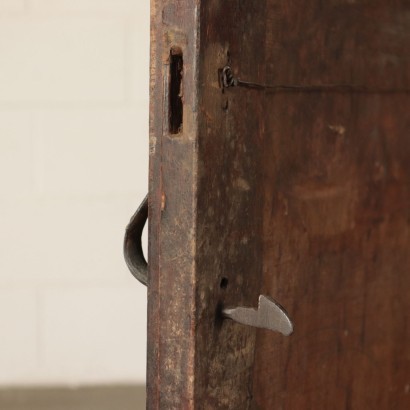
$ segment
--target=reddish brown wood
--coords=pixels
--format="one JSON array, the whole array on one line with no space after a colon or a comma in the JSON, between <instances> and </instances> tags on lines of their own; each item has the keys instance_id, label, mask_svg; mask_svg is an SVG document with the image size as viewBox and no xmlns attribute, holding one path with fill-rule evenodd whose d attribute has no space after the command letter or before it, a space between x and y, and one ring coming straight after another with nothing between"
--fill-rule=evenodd
<instances>
[{"instance_id":1,"label":"reddish brown wood","mask_svg":"<svg viewBox=\"0 0 410 410\"><path fill-rule=\"evenodd\" d=\"M149 265L148 300L147 409L194 409L195 337L196 322L195 311L195 236L196 164L197 118L198 99L196 66L198 51L196 37L199 23L193 1L152 0L151 5L151 87L150 124L150 181L149 204ZM180 134L170 134L168 129L169 99L169 61L171 49L177 46L182 50L184 63L183 84L184 101L183 128Z\"/></svg>"},{"instance_id":2,"label":"reddish brown wood","mask_svg":"<svg viewBox=\"0 0 410 410\"><path fill-rule=\"evenodd\" d=\"M273 295L287 308L295 323L295 334L287 339L264 332L258 332L254 378L255 402L263 409L410 409L410 252L410 95L404 92L388 94L330 93L282 93L269 97L266 110L269 114L264 141L264 279L261 291ZM409 3L403 1L339 2L306 2L302 8L297 3L270 1L266 11L269 24L266 40L267 81L283 83L336 83L361 84L376 88L408 89L410 84L410 36Z\"/></svg>"},{"instance_id":3,"label":"reddish brown wood","mask_svg":"<svg viewBox=\"0 0 410 410\"><path fill-rule=\"evenodd\" d=\"M152 0L152 67L151 72L149 308L148 365L148 409L410 409L410 231L410 135L409 96L410 80L410 5L405 1L362 1L342 0L302 2L274 0L247 1L237 0ZM288 310L296 331L290 338L221 320L222 306L256 306L259 293L271 295ZM267 84L350 84L396 90L390 93L333 91L309 92L272 92L235 87L222 91L218 82L218 70L228 63L240 79ZM174 46L183 52L183 124L181 133L169 133L169 56Z\"/></svg>"}]
</instances>

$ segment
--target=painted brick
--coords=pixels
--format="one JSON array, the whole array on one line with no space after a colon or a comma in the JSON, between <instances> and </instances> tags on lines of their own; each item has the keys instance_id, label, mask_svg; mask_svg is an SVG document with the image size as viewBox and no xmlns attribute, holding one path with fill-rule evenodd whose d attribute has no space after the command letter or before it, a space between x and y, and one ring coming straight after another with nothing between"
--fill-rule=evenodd
<instances>
[{"instance_id":1,"label":"painted brick","mask_svg":"<svg viewBox=\"0 0 410 410\"><path fill-rule=\"evenodd\" d=\"M147 191L148 151L148 110L149 2L135 0L0 0L0 200L0 328L4 330L0 338L0 385L74 384L145 381L146 289L133 279L126 268L122 254L122 243L125 225Z\"/></svg>"},{"instance_id":2,"label":"painted brick","mask_svg":"<svg viewBox=\"0 0 410 410\"><path fill-rule=\"evenodd\" d=\"M34 188L34 177L33 173L34 165L34 155L32 135L32 118L31 113L23 111L1 110L0 115L0 198L15 196L23 196L32 193Z\"/></svg>"},{"instance_id":3,"label":"painted brick","mask_svg":"<svg viewBox=\"0 0 410 410\"><path fill-rule=\"evenodd\" d=\"M133 19L127 20L126 33L126 69L125 74L127 83L126 94L127 98L133 101L149 101L149 70L150 48L150 34L149 17L148 13L143 13L139 15L139 21L137 22Z\"/></svg>"},{"instance_id":4,"label":"painted brick","mask_svg":"<svg viewBox=\"0 0 410 410\"><path fill-rule=\"evenodd\" d=\"M132 286L135 282L126 267L122 253L122 245L125 226L146 191L141 190L139 194L131 195L122 199L98 197L91 199L63 197L56 199L46 198L28 201L24 200L1 204L0 223L0 246L1 250L0 267L0 286L14 285L43 286L50 284L56 286L103 284Z\"/></svg>"},{"instance_id":5,"label":"painted brick","mask_svg":"<svg viewBox=\"0 0 410 410\"><path fill-rule=\"evenodd\" d=\"M74 193L87 195L102 194L134 193L142 185L146 186L148 167L148 100L147 103L130 109L82 110L46 112L39 114L39 131L43 139L46 150L44 155L45 167L45 179L44 184L46 192L60 194Z\"/></svg>"},{"instance_id":6,"label":"painted brick","mask_svg":"<svg viewBox=\"0 0 410 410\"><path fill-rule=\"evenodd\" d=\"M34 290L26 289L6 289L0 288L0 327L1 331L0 344L0 384L9 384L22 383L30 379L34 376L38 358L36 294ZM1 270L1 276L8 273Z\"/></svg>"},{"instance_id":7,"label":"painted brick","mask_svg":"<svg viewBox=\"0 0 410 410\"><path fill-rule=\"evenodd\" d=\"M10 12L8 11L15 12L20 12L24 10L25 8L25 4L24 0L0 0L0 12L5 12L3 11Z\"/></svg>"},{"instance_id":8,"label":"painted brick","mask_svg":"<svg viewBox=\"0 0 410 410\"><path fill-rule=\"evenodd\" d=\"M30 102L34 103L49 102L118 102L124 99L124 25L119 21L104 19L74 17L70 18L57 17L53 18L0 18L0 102Z\"/></svg>"},{"instance_id":9,"label":"painted brick","mask_svg":"<svg viewBox=\"0 0 410 410\"><path fill-rule=\"evenodd\" d=\"M131 12L144 11L148 8L149 10L149 0L29 0L32 10L39 10L54 11L56 10L68 12L66 11L101 11L113 13L114 12Z\"/></svg>"},{"instance_id":10,"label":"painted brick","mask_svg":"<svg viewBox=\"0 0 410 410\"><path fill-rule=\"evenodd\" d=\"M140 285L133 288L50 289L45 292L44 303L44 349L45 353L43 379L47 380L89 383L120 382L143 382L145 378L146 322L146 309L145 305L146 289Z\"/></svg>"}]
</instances>

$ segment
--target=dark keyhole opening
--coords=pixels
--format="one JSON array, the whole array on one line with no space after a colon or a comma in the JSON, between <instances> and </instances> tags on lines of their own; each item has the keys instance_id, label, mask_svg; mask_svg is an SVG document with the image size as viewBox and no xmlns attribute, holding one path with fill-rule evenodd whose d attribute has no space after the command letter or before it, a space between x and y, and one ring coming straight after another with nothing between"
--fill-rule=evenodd
<instances>
[{"instance_id":1,"label":"dark keyhole opening","mask_svg":"<svg viewBox=\"0 0 410 410\"><path fill-rule=\"evenodd\" d=\"M182 51L178 48L172 48L170 54L170 80L169 99L170 97L169 106L169 130L170 134L176 134L181 133L183 121L183 105L182 90L183 66L183 58Z\"/></svg>"}]
</instances>

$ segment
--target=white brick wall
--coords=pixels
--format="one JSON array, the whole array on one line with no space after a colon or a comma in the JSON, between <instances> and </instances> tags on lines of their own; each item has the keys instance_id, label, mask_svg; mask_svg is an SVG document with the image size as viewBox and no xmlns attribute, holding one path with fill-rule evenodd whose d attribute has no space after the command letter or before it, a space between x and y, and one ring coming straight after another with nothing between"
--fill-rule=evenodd
<instances>
[{"instance_id":1,"label":"white brick wall","mask_svg":"<svg viewBox=\"0 0 410 410\"><path fill-rule=\"evenodd\" d=\"M130 277L122 257L122 241L125 225L147 190L148 156L149 0L0 0L0 330L0 385L73 384L140 382L145 380L146 318L146 290Z\"/></svg>"},{"instance_id":2,"label":"white brick wall","mask_svg":"<svg viewBox=\"0 0 410 410\"><path fill-rule=\"evenodd\" d=\"M0 13L4 11L9 12L19 12L24 11L25 5L25 4L24 0L0 0Z\"/></svg>"},{"instance_id":3,"label":"white brick wall","mask_svg":"<svg viewBox=\"0 0 410 410\"><path fill-rule=\"evenodd\" d=\"M1 16L0 24L0 102L47 102L51 104L65 102L121 102L124 97L125 84L124 80L125 52L124 25L120 20L102 19L91 17L17 16L19 17Z\"/></svg>"},{"instance_id":4,"label":"white brick wall","mask_svg":"<svg viewBox=\"0 0 410 410\"><path fill-rule=\"evenodd\" d=\"M0 289L0 327L1 331L0 352L0 383L8 385L20 381L27 381L37 368L38 353L37 332L38 325L37 304L36 292L34 288L25 288L22 285L20 289L4 288Z\"/></svg>"},{"instance_id":5,"label":"white brick wall","mask_svg":"<svg viewBox=\"0 0 410 410\"><path fill-rule=\"evenodd\" d=\"M148 3L144 0L29 0L29 3L32 8L37 11L50 12L58 11L63 12L84 12L86 11L96 13L104 12L113 13L124 13L141 12L146 14L147 6Z\"/></svg>"},{"instance_id":6,"label":"white brick wall","mask_svg":"<svg viewBox=\"0 0 410 410\"><path fill-rule=\"evenodd\" d=\"M35 184L33 172L35 159L34 154L33 121L33 116L30 112L24 111L16 111L4 109L0 109L0 195L10 199L16 196L33 194Z\"/></svg>"}]
</instances>

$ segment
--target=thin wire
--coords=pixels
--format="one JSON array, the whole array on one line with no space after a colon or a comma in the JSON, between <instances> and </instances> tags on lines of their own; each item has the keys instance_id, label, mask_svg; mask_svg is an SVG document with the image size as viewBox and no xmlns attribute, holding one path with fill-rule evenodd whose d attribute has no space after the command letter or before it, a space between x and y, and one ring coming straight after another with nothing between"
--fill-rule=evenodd
<instances>
[{"instance_id":1,"label":"thin wire","mask_svg":"<svg viewBox=\"0 0 410 410\"><path fill-rule=\"evenodd\" d=\"M302 91L307 92L321 92L325 91L336 92L366 93L373 94L391 94L398 93L405 94L410 93L410 89L396 88L377 88L351 84L320 84L306 85L302 84L298 85L286 85L280 84L274 85L245 81L234 77L231 67L226 66L221 70L220 79L222 88L227 88L239 86L252 89L263 90L274 92L286 91L291 92L298 92Z\"/></svg>"},{"instance_id":2,"label":"thin wire","mask_svg":"<svg viewBox=\"0 0 410 410\"><path fill-rule=\"evenodd\" d=\"M328 91L341 92L364 93L390 93L410 93L410 89L403 89L391 88L387 89L381 88L371 88L366 86L350 84L325 84L303 85L281 85L283 84L274 85L262 84L244 81L239 79L235 79L236 86L255 89L265 90L269 90L273 92L284 91L291 91L296 92L300 91L309 92L317 92Z\"/></svg>"}]
</instances>

